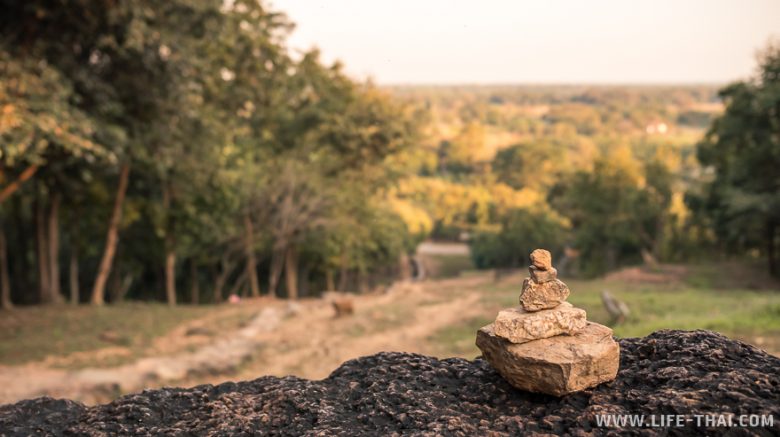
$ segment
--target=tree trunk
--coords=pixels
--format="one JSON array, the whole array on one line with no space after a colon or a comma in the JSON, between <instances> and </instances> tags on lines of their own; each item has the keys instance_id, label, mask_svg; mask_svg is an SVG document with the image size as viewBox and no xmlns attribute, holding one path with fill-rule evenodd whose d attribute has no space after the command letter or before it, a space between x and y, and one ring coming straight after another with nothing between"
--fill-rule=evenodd
<instances>
[{"instance_id":1,"label":"tree trunk","mask_svg":"<svg viewBox=\"0 0 780 437\"><path fill-rule=\"evenodd\" d=\"M37 257L39 284L39 301L44 304L52 302L50 290L50 271L48 257L48 252L46 234L46 226L44 209L39 198L35 203L36 240L37 244Z\"/></svg>"},{"instance_id":2,"label":"tree trunk","mask_svg":"<svg viewBox=\"0 0 780 437\"><path fill-rule=\"evenodd\" d=\"M192 305L199 305L199 293L200 295L199 287L198 274L197 267L193 259L190 262L190 297Z\"/></svg>"},{"instance_id":3,"label":"tree trunk","mask_svg":"<svg viewBox=\"0 0 780 437\"><path fill-rule=\"evenodd\" d=\"M298 298L298 263L297 254L295 248L291 244L288 248L285 254L285 270L287 294L289 299L294 300Z\"/></svg>"},{"instance_id":4,"label":"tree trunk","mask_svg":"<svg viewBox=\"0 0 780 437\"><path fill-rule=\"evenodd\" d=\"M78 305L80 300L79 279L79 273L78 250L74 245L71 249L69 268L69 279L70 303L73 305Z\"/></svg>"},{"instance_id":5,"label":"tree trunk","mask_svg":"<svg viewBox=\"0 0 780 437\"><path fill-rule=\"evenodd\" d=\"M169 234L166 238L165 273L165 286L167 303L173 307L176 303L175 272L176 254L173 248L173 237Z\"/></svg>"},{"instance_id":6,"label":"tree trunk","mask_svg":"<svg viewBox=\"0 0 780 437\"><path fill-rule=\"evenodd\" d=\"M236 294L246 281L247 279L247 271L243 271L236 280L235 282L228 292L228 296L230 296Z\"/></svg>"},{"instance_id":7,"label":"tree trunk","mask_svg":"<svg viewBox=\"0 0 780 437\"><path fill-rule=\"evenodd\" d=\"M120 280L118 272L116 273L117 279L115 282L114 292L112 302L116 303L123 302L132 284L133 280L133 275L129 273L124 276Z\"/></svg>"},{"instance_id":8,"label":"tree trunk","mask_svg":"<svg viewBox=\"0 0 780 437\"><path fill-rule=\"evenodd\" d=\"M40 167L37 165L32 165L25 169L16 180L12 182L1 190L0 191L0 204L1 204L16 191L20 188L22 184L33 176L37 171Z\"/></svg>"},{"instance_id":9,"label":"tree trunk","mask_svg":"<svg viewBox=\"0 0 780 437\"><path fill-rule=\"evenodd\" d=\"M277 249L273 251L271 261L269 276L269 295L272 297L277 297L278 284L284 265L284 256L286 252L286 248L282 250Z\"/></svg>"},{"instance_id":10,"label":"tree trunk","mask_svg":"<svg viewBox=\"0 0 780 437\"><path fill-rule=\"evenodd\" d=\"M172 306L176 304L176 282L175 271L176 257L175 246L174 225L171 212L172 200L172 189L170 183L166 181L163 184L163 188L162 192L166 223L165 224L165 240L164 244L165 248L165 282L166 300L168 304Z\"/></svg>"},{"instance_id":11,"label":"tree trunk","mask_svg":"<svg viewBox=\"0 0 780 437\"><path fill-rule=\"evenodd\" d=\"M11 301L10 282L10 277L8 268L7 247L6 239L4 229L0 226L0 309L11 309L13 306Z\"/></svg>"},{"instance_id":12,"label":"tree trunk","mask_svg":"<svg viewBox=\"0 0 780 437\"><path fill-rule=\"evenodd\" d=\"M245 247L247 260L246 267L252 297L260 297L260 290L256 267L256 262L253 237L253 226L250 215L247 212L244 217L245 231Z\"/></svg>"},{"instance_id":13,"label":"tree trunk","mask_svg":"<svg viewBox=\"0 0 780 437\"><path fill-rule=\"evenodd\" d=\"M214 303L221 303L223 299L223 289L226 282L232 270L232 266L227 256L223 255L220 261L220 270L216 276L213 292Z\"/></svg>"},{"instance_id":14,"label":"tree trunk","mask_svg":"<svg viewBox=\"0 0 780 437\"><path fill-rule=\"evenodd\" d=\"M122 211L128 183L130 169L129 164L124 164L120 171L119 184L106 239L106 246L103 254L94 286L92 291L91 302L95 305L102 305L104 301L106 283L111 271L112 265L118 242L118 230L122 215Z\"/></svg>"},{"instance_id":15,"label":"tree trunk","mask_svg":"<svg viewBox=\"0 0 780 437\"><path fill-rule=\"evenodd\" d=\"M51 296L51 301L55 303L63 303L64 300L61 293L59 262L59 212L61 201L61 197L59 193L53 194L49 213L48 226L48 249L49 279L50 283L49 292Z\"/></svg>"},{"instance_id":16,"label":"tree trunk","mask_svg":"<svg viewBox=\"0 0 780 437\"><path fill-rule=\"evenodd\" d=\"M327 269L325 273L326 277L326 291L332 291L336 290L335 286L335 282L334 275L332 269Z\"/></svg>"}]
</instances>

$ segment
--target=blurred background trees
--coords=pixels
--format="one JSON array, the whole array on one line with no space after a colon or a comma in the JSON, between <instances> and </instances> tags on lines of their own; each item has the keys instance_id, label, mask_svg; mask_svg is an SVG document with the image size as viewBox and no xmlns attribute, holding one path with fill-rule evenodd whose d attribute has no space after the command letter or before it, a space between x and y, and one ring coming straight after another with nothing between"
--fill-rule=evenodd
<instances>
[{"instance_id":1,"label":"blurred background trees","mask_svg":"<svg viewBox=\"0 0 780 437\"><path fill-rule=\"evenodd\" d=\"M37 0L22 2L0 1L0 258L1 305L65 302L101 304L131 298L197 303L222 301L228 294L300 297L332 289L365 290L400 276L419 242L426 238L469 241L477 267L521 267L531 249L542 245L571 260L570 274L597 275L630 263L686 260L718 253L768 259L772 273L778 275L780 122L780 55L775 45L765 50L756 79L717 90L713 87L589 87L579 86L391 87L384 89L349 79L338 64L324 65L316 50L292 54L285 41L293 26L283 14L255 1L174 0L169 2L88 0L68 5Z\"/></svg>"},{"instance_id":2,"label":"blurred background trees","mask_svg":"<svg viewBox=\"0 0 780 437\"><path fill-rule=\"evenodd\" d=\"M778 249L780 238L780 46L776 43L768 46L759 58L759 72L751 81L734 83L722 89L719 95L726 105L725 113L715 119L698 148L698 156L703 165L707 166L709 182L699 194L703 199L696 203L700 206L699 212L707 218L724 251L736 255L757 253L767 259L769 270L773 276L780 276L780 265Z\"/></svg>"},{"instance_id":3,"label":"blurred background trees","mask_svg":"<svg viewBox=\"0 0 780 437\"><path fill-rule=\"evenodd\" d=\"M356 215L368 204L376 204L397 175L384 161L408 148L417 128L411 112L369 84L357 84L346 77L337 65L323 65L314 51L295 59L283 44L292 26L283 15L253 1L218 2L204 1L84 3L67 7L49 2L4 2L0 54L0 107L2 218L0 245L4 304L64 301L63 284L69 284L70 301L100 303L128 298L163 299L172 305L188 295L190 302L221 300L230 290L256 296L263 290L276 295L282 271L287 273L282 293L296 298L302 283L324 283L334 255L317 249L317 234L335 228L340 217ZM409 251L406 228L399 216L386 209L387 219L361 221L366 237L350 243L363 257L348 258L340 267L343 275L369 274L396 262L401 251ZM372 226L392 226L395 233L377 238Z\"/></svg>"}]
</instances>

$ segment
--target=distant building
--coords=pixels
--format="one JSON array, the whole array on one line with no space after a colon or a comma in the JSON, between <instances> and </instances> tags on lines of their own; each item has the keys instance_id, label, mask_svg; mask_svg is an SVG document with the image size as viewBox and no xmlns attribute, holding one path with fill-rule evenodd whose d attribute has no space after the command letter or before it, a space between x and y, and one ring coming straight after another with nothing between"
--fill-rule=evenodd
<instances>
[{"instance_id":1,"label":"distant building","mask_svg":"<svg viewBox=\"0 0 780 437\"><path fill-rule=\"evenodd\" d=\"M646 126L646 133L651 134L666 134L668 130L668 126L665 122L657 121L651 123Z\"/></svg>"}]
</instances>

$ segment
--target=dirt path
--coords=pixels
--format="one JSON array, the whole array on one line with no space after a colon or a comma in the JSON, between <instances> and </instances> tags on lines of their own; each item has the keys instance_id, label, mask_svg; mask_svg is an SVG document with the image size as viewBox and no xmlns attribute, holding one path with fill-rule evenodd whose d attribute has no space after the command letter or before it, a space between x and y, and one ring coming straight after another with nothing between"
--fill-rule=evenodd
<instances>
[{"instance_id":1,"label":"dirt path","mask_svg":"<svg viewBox=\"0 0 780 437\"><path fill-rule=\"evenodd\" d=\"M329 302L321 299L308 299L292 305L284 301L269 300L245 303L257 306L257 314L243 327L234 332L222 334L209 342L192 343L186 333L194 327L207 327L220 311L233 311L227 306L200 319L183 324L155 341L142 359L119 367L67 370L51 367L59 361L57 357L20 366L0 366L0 404L43 395L72 398L87 403L105 402L125 393L171 384L186 386L240 379L252 379L265 375L293 375L317 380L326 376L344 361L381 351L405 351L432 354L437 352L428 338L439 329L480 313L478 288L489 281L489 275L427 282L420 284L405 283L394 286L387 293L353 296L355 314L337 319ZM91 351L94 356L112 351Z\"/></svg>"},{"instance_id":2,"label":"dirt path","mask_svg":"<svg viewBox=\"0 0 780 437\"><path fill-rule=\"evenodd\" d=\"M490 281L489 274L470 277L395 286L387 294L358 296L354 297L355 315L335 319L331 306L319 300L304 302L296 315L288 318L276 330L262 334L258 339L264 346L251 361L232 374L182 380L184 386L205 382L216 383L226 380L250 380L265 375L283 376L293 375L309 379L323 379L345 361L381 351L403 351L437 355L436 345L429 342L429 337L441 328L481 314L479 288Z\"/></svg>"},{"instance_id":3,"label":"dirt path","mask_svg":"<svg viewBox=\"0 0 780 437\"><path fill-rule=\"evenodd\" d=\"M333 319L332 312L327 309L319 309L290 321L266 336L269 346L262 352L262 357L241 370L238 378L254 378L266 374L281 376L291 374L311 379L322 379L344 361L382 351L400 351L425 352L427 348L426 339L438 329L457 322L461 317L471 317L476 314L475 307L479 297L475 292L438 303L431 303L415 308L409 308L410 313L399 317L384 318L383 311L396 303L399 297L409 305L421 304L421 294L407 291L404 295L379 300L363 299L358 302L355 316L350 318ZM282 338L282 342L274 342L274 338Z\"/></svg>"}]
</instances>

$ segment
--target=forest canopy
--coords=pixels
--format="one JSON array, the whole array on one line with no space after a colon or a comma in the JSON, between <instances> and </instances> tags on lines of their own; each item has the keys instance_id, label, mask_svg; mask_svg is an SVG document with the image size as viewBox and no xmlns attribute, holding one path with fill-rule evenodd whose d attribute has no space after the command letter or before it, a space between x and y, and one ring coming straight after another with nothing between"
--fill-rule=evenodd
<instances>
[{"instance_id":1,"label":"forest canopy","mask_svg":"<svg viewBox=\"0 0 780 437\"><path fill-rule=\"evenodd\" d=\"M161 287L169 304L187 295L191 301L219 301L234 290L245 289L250 296L282 292L291 297L308 292L310 281L331 284L338 269L343 287L365 282L369 274L396 264L417 238L397 213L384 202L389 186L400 174L392 160L412 145L418 128L413 110L370 84L356 83L343 74L339 65L324 65L315 50L295 57L284 44L292 25L284 15L254 1L227 2L179 0L170 2L84 1L68 7L49 2L3 2L0 97L2 106L0 168L4 303L61 302L66 281L71 301L118 301L127 296L158 299ZM59 265L69 265L67 282Z\"/></svg>"}]
</instances>

